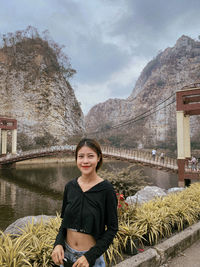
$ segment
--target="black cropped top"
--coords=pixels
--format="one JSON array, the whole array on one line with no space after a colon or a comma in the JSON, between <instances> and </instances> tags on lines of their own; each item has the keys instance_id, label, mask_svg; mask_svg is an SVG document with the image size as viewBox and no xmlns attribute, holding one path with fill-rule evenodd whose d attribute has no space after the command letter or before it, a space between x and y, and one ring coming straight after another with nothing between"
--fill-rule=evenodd
<instances>
[{"instance_id":1,"label":"black cropped top","mask_svg":"<svg viewBox=\"0 0 200 267\"><path fill-rule=\"evenodd\" d=\"M97 184L91 188L87 191L83 192L77 181L77 178L67 183L65 187L61 214L61 218L63 218L54 246L54 247L59 244L65 247L66 233L66 229L69 228L75 229L80 232L92 235L95 238L96 242L95 246L94 246L84 254L88 261L90 266L93 266L97 258L103 254L107 250L118 230L117 205L117 201L116 194L110 182L105 180Z\"/></svg>"}]
</instances>

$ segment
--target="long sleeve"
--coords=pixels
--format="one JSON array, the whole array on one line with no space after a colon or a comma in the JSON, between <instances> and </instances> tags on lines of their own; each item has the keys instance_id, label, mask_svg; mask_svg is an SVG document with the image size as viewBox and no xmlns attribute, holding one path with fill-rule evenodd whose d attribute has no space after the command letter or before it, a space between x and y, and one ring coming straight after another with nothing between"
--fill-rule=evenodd
<instances>
[{"instance_id":1,"label":"long sleeve","mask_svg":"<svg viewBox=\"0 0 200 267\"><path fill-rule=\"evenodd\" d=\"M67 184L65 187L64 193L62 206L61 213L62 222L57 235L56 238L54 245L54 247L57 245L62 245L64 249L65 245L66 236L67 232L66 229L63 225L63 221L65 208L67 204Z\"/></svg>"},{"instance_id":2,"label":"long sleeve","mask_svg":"<svg viewBox=\"0 0 200 267\"><path fill-rule=\"evenodd\" d=\"M117 201L116 194L113 190L109 190L108 192L107 190L106 203L105 209L106 221L107 230L98 238L96 244L88 251L84 254L91 267L92 266L93 266L97 258L101 256L109 247L113 240L118 230L118 226L117 207Z\"/></svg>"},{"instance_id":3,"label":"long sleeve","mask_svg":"<svg viewBox=\"0 0 200 267\"><path fill-rule=\"evenodd\" d=\"M57 245L62 245L63 247L64 248L65 248L65 244L66 234L67 233L66 228L63 227L63 220L62 222L57 235L56 238L54 245L54 247Z\"/></svg>"}]
</instances>

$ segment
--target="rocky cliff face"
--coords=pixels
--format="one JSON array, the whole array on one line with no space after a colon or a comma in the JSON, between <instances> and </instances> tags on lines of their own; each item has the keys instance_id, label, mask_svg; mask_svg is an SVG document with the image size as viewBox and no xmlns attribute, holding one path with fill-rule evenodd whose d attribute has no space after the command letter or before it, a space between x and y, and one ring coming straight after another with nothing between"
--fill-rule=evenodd
<instances>
[{"instance_id":1,"label":"rocky cliff face","mask_svg":"<svg viewBox=\"0 0 200 267\"><path fill-rule=\"evenodd\" d=\"M0 112L1 116L8 115L18 120L18 133L19 141L23 136L24 142L28 141L33 144L39 142L40 138L47 139L51 139L51 145L66 143L69 137L75 135L82 134L84 130L84 125L83 114L76 98L73 90L62 71L60 69L59 64L54 51L48 44L48 42L44 41L40 38L25 38L11 46L5 46L0 49L0 92L1 96L0 103Z\"/></svg>"},{"instance_id":2,"label":"rocky cliff face","mask_svg":"<svg viewBox=\"0 0 200 267\"><path fill-rule=\"evenodd\" d=\"M125 100L115 99L111 99L95 106L90 110L86 117L86 128L88 132L100 131L102 138L108 137L109 140L116 142L116 136L118 136L118 143L130 146L148 147L157 146L169 146L176 141L176 111L175 92L181 89L185 86L200 80L200 42L194 40L186 36L182 36L177 41L174 47L168 48L156 56L156 58L149 62L143 70L130 96ZM131 119L131 123L124 124L120 127L111 131L108 128ZM192 121L199 120L196 118L192 118ZM193 135L197 134L193 128ZM137 117L140 114L144 114L143 116ZM163 104L159 104L163 101Z\"/></svg>"}]
</instances>

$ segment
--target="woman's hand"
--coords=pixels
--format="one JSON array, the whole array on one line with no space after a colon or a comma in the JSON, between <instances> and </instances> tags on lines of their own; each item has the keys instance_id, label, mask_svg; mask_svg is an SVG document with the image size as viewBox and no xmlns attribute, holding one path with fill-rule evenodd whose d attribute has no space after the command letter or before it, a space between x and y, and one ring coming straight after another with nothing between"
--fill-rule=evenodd
<instances>
[{"instance_id":1,"label":"woman's hand","mask_svg":"<svg viewBox=\"0 0 200 267\"><path fill-rule=\"evenodd\" d=\"M54 249L53 250L52 255L51 255L53 260L56 265L60 265L63 264L64 254L64 250L62 246L63 245L56 245Z\"/></svg>"},{"instance_id":2,"label":"woman's hand","mask_svg":"<svg viewBox=\"0 0 200 267\"><path fill-rule=\"evenodd\" d=\"M72 266L73 267L89 267L89 264L85 256L84 255L79 258L78 259Z\"/></svg>"}]
</instances>

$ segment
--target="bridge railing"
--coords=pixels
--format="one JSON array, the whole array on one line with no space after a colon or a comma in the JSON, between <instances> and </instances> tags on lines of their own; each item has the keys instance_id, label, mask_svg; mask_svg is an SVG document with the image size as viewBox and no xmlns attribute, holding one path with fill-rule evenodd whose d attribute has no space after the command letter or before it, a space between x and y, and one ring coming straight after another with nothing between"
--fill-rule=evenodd
<instances>
[{"instance_id":1,"label":"bridge railing","mask_svg":"<svg viewBox=\"0 0 200 267\"><path fill-rule=\"evenodd\" d=\"M173 158L165 157L162 160L159 155L158 157L157 154L153 159L151 152L148 152L139 150L129 149L119 148L107 146L102 146L102 150L104 155L106 156L127 160L132 160L144 163L151 165L164 167L172 169L177 170L177 160ZM77 148L76 147L75 145L66 145L62 146L53 146L48 148L34 149L36 150L27 151L21 152L23 151L18 151L17 154L8 154L5 156L0 158L0 164L9 160L16 159L15 161L28 157L31 158L31 156L51 153L52 152L73 151Z\"/></svg>"},{"instance_id":2,"label":"bridge railing","mask_svg":"<svg viewBox=\"0 0 200 267\"><path fill-rule=\"evenodd\" d=\"M194 165L191 160L190 161L189 159L185 161L185 171L188 172L200 172L200 163L198 160Z\"/></svg>"},{"instance_id":3,"label":"bridge railing","mask_svg":"<svg viewBox=\"0 0 200 267\"><path fill-rule=\"evenodd\" d=\"M36 149L29 151L17 151L17 153L15 154L10 154L10 153L5 155L5 156L0 158L0 162L2 162L8 159L13 159L27 156L31 154L32 155L36 154L40 155L39 154L55 152L59 152L68 150L73 151L75 150L76 146L74 145L66 145L62 146L54 146L47 148Z\"/></svg>"},{"instance_id":4,"label":"bridge railing","mask_svg":"<svg viewBox=\"0 0 200 267\"><path fill-rule=\"evenodd\" d=\"M122 159L124 158L141 162L150 164L164 167L176 170L178 169L177 163L177 159L168 157L165 156L164 159L157 155L153 159L151 152L142 151L140 150L129 149L117 148L108 146L104 146L103 145L102 150L105 156L106 155L116 157L118 157Z\"/></svg>"}]
</instances>

